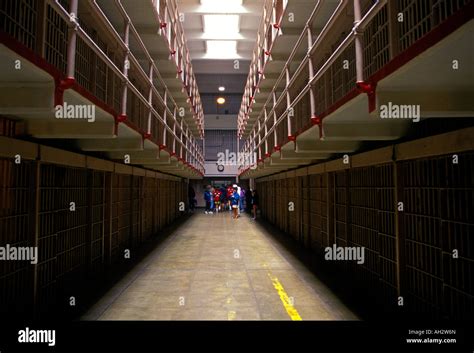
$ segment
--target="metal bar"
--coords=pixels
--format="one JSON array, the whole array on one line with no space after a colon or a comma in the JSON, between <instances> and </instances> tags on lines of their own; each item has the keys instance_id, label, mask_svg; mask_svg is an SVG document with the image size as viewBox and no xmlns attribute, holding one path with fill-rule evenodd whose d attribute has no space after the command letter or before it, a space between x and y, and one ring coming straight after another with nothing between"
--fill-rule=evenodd
<instances>
[{"instance_id":1,"label":"metal bar","mask_svg":"<svg viewBox=\"0 0 474 353\"><path fill-rule=\"evenodd\" d=\"M354 33L356 65L356 72L357 82L364 82L363 67L363 55L362 32L355 30ZM360 0L354 0L354 28L356 28L360 22L361 18L361 13Z\"/></svg>"},{"instance_id":2,"label":"metal bar","mask_svg":"<svg viewBox=\"0 0 474 353\"><path fill-rule=\"evenodd\" d=\"M74 78L75 72L75 63L76 51L77 33L78 25L77 18L78 4L78 0L71 0L70 4L69 13L69 28L68 32L69 38L68 37L67 55L67 78Z\"/></svg>"},{"instance_id":3,"label":"metal bar","mask_svg":"<svg viewBox=\"0 0 474 353\"><path fill-rule=\"evenodd\" d=\"M288 111L293 108L291 108L291 99L289 91L290 74L289 69L290 68L286 67L286 89L287 107L287 111ZM291 117L289 113L287 115L287 120L288 136L291 136L292 134Z\"/></svg>"},{"instance_id":4,"label":"metal bar","mask_svg":"<svg viewBox=\"0 0 474 353\"><path fill-rule=\"evenodd\" d=\"M315 97L314 86L310 86L310 103L311 117L315 117L316 113L316 104ZM313 80L314 74L314 69L312 60L311 56L310 56L308 61L309 81ZM308 44L308 56L310 51L313 44L312 30L309 26L307 30Z\"/></svg>"},{"instance_id":5,"label":"metal bar","mask_svg":"<svg viewBox=\"0 0 474 353\"><path fill-rule=\"evenodd\" d=\"M153 99L153 67L152 63L150 63L149 70L149 78L150 84L148 100L149 106L150 108L152 107ZM152 114L152 110L153 109L149 109L148 118L147 129L147 133L151 135L151 128Z\"/></svg>"},{"instance_id":6,"label":"metal bar","mask_svg":"<svg viewBox=\"0 0 474 353\"><path fill-rule=\"evenodd\" d=\"M125 45L127 49L126 48L124 59L123 72L123 76L128 79L128 72L130 63L128 59L129 53L130 53L129 48L129 35L130 23L128 20L125 24L124 39ZM123 84L121 108L122 110L121 112L122 116L126 116L127 112L127 93L128 89L127 84Z\"/></svg>"}]
</instances>

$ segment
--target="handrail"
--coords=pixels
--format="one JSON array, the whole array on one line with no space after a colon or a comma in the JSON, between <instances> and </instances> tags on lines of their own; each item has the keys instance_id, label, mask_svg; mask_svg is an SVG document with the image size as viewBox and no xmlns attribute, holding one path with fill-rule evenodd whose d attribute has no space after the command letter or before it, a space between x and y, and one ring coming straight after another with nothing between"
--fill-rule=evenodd
<instances>
[{"instance_id":1,"label":"handrail","mask_svg":"<svg viewBox=\"0 0 474 353\"><path fill-rule=\"evenodd\" d=\"M284 72L281 73L260 113L253 126L252 131L260 136L261 131L265 128L265 133L263 139L253 145L249 143L251 137L249 136L244 146L246 152L253 147L254 152L259 149L267 141L269 136L277 129L282 121L288 115L289 109L294 107L320 78L349 45L354 41L356 36L365 29L370 22L387 2L387 0L379 0L371 6L360 21L355 21L354 25L351 31L332 53L329 57L308 82L299 92L298 96L293 99L291 103L277 119L275 123L268 129L266 124L271 115L272 115L291 86L287 85L284 89L278 100L274 103L270 112L267 112L266 107L272 99L279 84L283 76ZM308 49L308 53L302 61L298 68L302 67L310 59L312 54L320 44L342 9L346 2L341 0L341 1L323 28L314 42ZM306 31L308 27L308 21L302 31L299 38L304 37ZM301 44L299 39L292 49L292 54L300 44ZM291 54L284 67L287 68L293 58ZM264 112L266 117L262 125L259 123ZM291 82L299 75L295 72ZM317 6L321 3L318 1ZM362 65L362 63L357 64Z\"/></svg>"},{"instance_id":2,"label":"handrail","mask_svg":"<svg viewBox=\"0 0 474 353\"><path fill-rule=\"evenodd\" d=\"M328 32L337 17L347 4L346 0L340 0L338 5L314 42L312 46L308 51L308 53L301 63L290 81L290 86L293 84L301 70L308 61L312 53L322 41L322 40ZM306 32L308 28L313 21L323 3L318 1L304 27L285 64L285 68L289 67L303 38L307 35ZM264 105L264 109L271 101L273 92L285 75L285 71L282 71L267 99ZM262 111L257 118L258 121L263 113ZM286 87L281 95L287 92ZM269 115L274 111L272 109ZM252 128L252 130L255 126L255 122Z\"/></svg>"},{"instance_id":3,"label":"handrail","mask_svg":"<svg viewBox=\"0 0 474 353\"><path fill-rule=\"evenodd\" d=\"M77 21L74 21L75 29L78 35L85 43L113 72L134 94L152 114L156 120L163 124L164 130L162 131L169 133L178 144L183 147L186 152L197 156L196 163L202 173L204 164L201 158L202 154L199 148L193 151L178 137L181 126L177 122L175 114L173 114L153 83L145 72L132 52L128 49L126 44L98 5L95 0L89 0L93 10L98 14L98 18L102 21L109 33L116 41L124 52L128 52L128 58L149 88L151 88L154 95L165 108L167 113L174 118L173 120L177 127L172 129L159 113L155 109L135 85L131 83L129 79L102 50L97 44L84 30ZM152 71L158 78L160 82L165 87L165 91L174 105L175 109L178 107L162 78L156 66L129 17L119 0L115 2L125 20L129 21L129 27L143 50L149 62L152 66ZM69 23L72 20L70 15L57 0L47 0L52 7L61 17L61 18ZM183 118L183 123L188 131L189 126Z\"/></svg>"},{"instance_id":4,"label":"handrail","mask_svg":"<svg viewBox=\"0 0 474 353\"><path fill-rule=\"evenodd\" d=\"M318 37L316 39L312 46L312 48L320 42L330 27L328 23L333 23L329 21L334 21L335 17L334 14L339 12L343 9L342 5L347 3L343 0L341 0L339 4ZM272 95L276 93L276 89L278 86L285 73L283 70L268 97L265 103L262 111L256 120L260 120L262 116L263 112L270 103L273 98ZM265 125L268 119L268 117L274 113L276 107L281 103L281 99L283 99L284 95L288 91L289 87L285 87L283 91L276 102L268 113L267 117L263 122ZM310 23L314 22L314 17L319 11L316 7L312 13L310 17L306 23L299 38L304 38L306 35L306 31L308 28ZM310 84L308 84L302 88L300 94L295 98L290 106L291 108L298 103L301 98L309 90ZM277 120L277 125L287 114L287 109ZM288 67L291 63L292 58L289 58L285 64L285 67ZM271 134L275 128L275 124L269 130L266 135ZM304 60L307 61L310 57L308 53ZM295 47L299 44L297 42L292 52L296 52ZM322 5L322 3L318 1L317 6ZM260 128L257 132L258 133L262 132ZM294 79L296 77L296 73L293 76ZM256 125L255 126L255 122L252 130L254 129ZM260 144L256 147L260 147Z\"/></svg>"}]
</instances>

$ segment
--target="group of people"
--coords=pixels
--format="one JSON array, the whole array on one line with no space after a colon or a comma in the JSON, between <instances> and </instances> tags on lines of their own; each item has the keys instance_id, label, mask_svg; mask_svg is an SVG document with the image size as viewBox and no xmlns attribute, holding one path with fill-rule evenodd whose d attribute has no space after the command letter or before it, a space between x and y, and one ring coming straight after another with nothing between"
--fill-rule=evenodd
<instances>
[{"instance_id":1,"label":"group of people","mask_svg":"<svg viewBox=\"0 0 474 353\"><path fill-rule=\"evenodd\" d=\"M205 214L212 214L227 210L233 213L233 219L237 219L242 211L246 210L253 215L253 219L256 219L258 206L258 195L256 190L246 190L242 187L236 184L223 186L219 188L215 188L209 185L206 188L204 194L204 198L206 205Z\"/></svg>"}]
</instances>

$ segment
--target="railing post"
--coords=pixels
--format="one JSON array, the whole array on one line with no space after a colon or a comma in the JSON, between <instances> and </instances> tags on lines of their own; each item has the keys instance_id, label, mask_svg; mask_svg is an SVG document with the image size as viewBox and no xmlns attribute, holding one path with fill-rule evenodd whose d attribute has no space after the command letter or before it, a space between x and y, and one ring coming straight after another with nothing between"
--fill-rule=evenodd
<instances>
[{"instance_id":1,"label":"railing post","mask_svg":"<svg viewBox=\"0 0 474 353\"><path fill-rule=\"evenodd\" d=\"M274 124L274 147L276 147L278 146L277 135L277 123L276 104L277 100L276 98L276 94L274 90L273 93L273 106Z\"/></svg>"},{"instance_id":2,"label":"railing post","mask_svg":"<svg viewBox=\"0 0 474 353\"><path fill-rule=\"evenodd\" d=\"M185 136L186 137L185 146L185 158L186 162L190 163L189 152L188 154L189 148L189 129L187 126Z\"/></svg>"},{"instance_id":3,"label":"railing post","mask_svg":"<svg viewBox=\"0 0 474 353\"><path fill-rule=\"evenodd\" d=\"M309 82L311 82L314 76L314 68L311 55L310 56L310 51L313 44L312 33L311 27L309 25L307 30L308 44L308 64L309 78ZM309 93L310 97L310 109L311 119L316 118L316 105L314 87L313 85L310 85Z\"/></svg>"},{"instance_id":4,"label":"railing post","mask_svg":"<svg viewBox=\"0 0 474 353\"><path fill-rule=\"evenodd\" d=\"M166 128L168 124L167 123L167 91L166 89L164 93L164 97L163 99L164 103L163 122L164 122L163 129L163 135L162 146L165 147L166 147L167 139L167 128Z\"/></svg>"},{"instance_id":5,"label":"railing post","mask_svg":"<svg viewBox=\"0 0 474 353\"><path fill-rule=\"evenodd\" d=\"M287 134L290 139L293 138L292 132L291 119L292 118L294 114L292 114L290 110L291 108L291 99L289 91L290 73L289 68L287 65L285 69L286 79L286 90L287 108L288 112L287 117L287 124L288 132Z\"/></svg>"},{"instance_id":6,"label":"railing post","mask_svg":"<svg viewBox=\"0 0 474 353\"><path fill-rule=\"evenodd\" d=\"M182 160L183 156L183 142L182 144L183 138L183 131L184 125L183 127L184 118L181 118L180 129L180 139L181 143L180 144L180 149L179 156Z\"/></svg>"},{"instance_id":7,"label":"railing post","mask_svg":"<svg viewBox=\"0 0 474 353\"><path fill-rule=\"evenodd\" d=\"M124 38L124 42L126 47L126 51L124 57L123 74L128 81L128 71L130 66L129 57L130 50L129 47L129 39L130 25L129 21L126 21L125 25ZM122 97L121 108L121 113L118 120L120 122L124 122L127 118L127 99L128 89L127 82L124 82L123 85Z\"/></svg>"},{"instance_id":8,"label":"railing post","mask_svg":"<svg viewBox=\"0 0 474 353\"><path fill-rule=\"evenodd\" d=\"M78 0L71 0L69 12L70 12L70 25L68 33L69 38L68 42L67 53L67 64L66 75L67 79L71 79L74 80L75 72L75 58L76 50L77 34L77 30L79 25L77 20L78 4Z\"/></svg>"},{"instance_id":9,"label":"railing post","mask_svg":"<svg viewBox=\"0 0 474 353\"><path fill-rule=\"evenodd\" d=\"M258 146L259 144L258 153L258 158L260 159L262 158L261 137L261 132L260 134L261 128L261 123L259 118L258 121ZM267 153L267 151L265 148L265 153Z\"/></svg>"},{"instance_id":10,"label":"railing post","mask_svg":"<svg viewBox=\"0 0 474 353\"><path fill-rule=\"evenodd\" d=\"M152 136L151 127L153 103L153 64L154 63L150 62L149 73L149 85L150 83L148 100L150 107L148 115L147 132L145 137L150 137Z\"/></svg>"},{"instance_id":11,"label":"railing post","mask_svg":"<svg viewBox=\"0 0 474 353\"><path fill-rule=\"evenodd\" d=\"M173 131L173 139L172 152L175 153L176 153L176 127L177 123L176 118L176 106L174 109L173 115L174 114Z\"/></svg>"},{"instance_id":12,"label":"railing post","mask_svg":"<svg viewBox=\"0 0 474 353\"><path fill-rule=\"evenodd\" d=\"M364 82L363 65L363 58L362 33L356 30L355 29L354 35L355 48L356 64L356 72L357 82ZM355 28L361 19L361 13L360 0L354 0L354 24Z\"/></svg>"},{"instance_id":13,"label":"railing post","mask_svg":"<svg viewBox=\"0 0 474 353\"><path fill-rule=\"evenodd\" d=\"M268 152L268 124L267 126L268 115L266 107L264 107L264 132L265 132L264 136L265 150L265 156ZM260 135L260 126L259 128L259 137ZM260 144L260 141L259 142Z\"/></svg>"}]
</instances>

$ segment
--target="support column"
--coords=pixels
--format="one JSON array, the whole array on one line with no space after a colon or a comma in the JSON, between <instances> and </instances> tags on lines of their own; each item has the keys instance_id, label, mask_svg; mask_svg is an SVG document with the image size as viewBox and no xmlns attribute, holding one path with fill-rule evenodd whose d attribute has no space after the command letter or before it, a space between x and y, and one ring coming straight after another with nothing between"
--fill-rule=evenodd
<instances>
[{"instance_id":1,"label":"support column","mask_svg":"<svg viewBox=\"0 0 474 353\"><path fill-rule=\"evenodd\" d=\"M286 79L286 90L287 108L288 112L287 117L287 122L288 136L290 139L294 138L292 130L291 122L291 118L292 118L294 114L290 114L291 100L291 99L289 91L290 73L288 65L285 69Z\"/></svg>"},{"instance_id":2,"label":"support column","mask_svg":"<svg viewBox=\"0 0 474 353\"><path fill-rule=\"evenodd\" d=\"M276 94L277 93L273 92L273 106L274 124L274 147L276 147L278 146L277 135L277 123L276 106Z\"/></svg>"},{"instance_id":3,"label":"support column","mask_svg":"<svg viewBox=\"0 0 474 353\"><path fill-rule=\"evenodd\" d=\"M173 116L174 120L173 125L173 136L172 153L175 154L176 154L176 127L177 123L176 116L176 106L174 109Z\"/></svg>"},{"instance_id":4,"label":"support column","mask_svg":"<svg viewBox=\"0 0 474 353\"><path fill-rule=\"evenodd\" d=\"M163 128L163 132L162 147L165 148L167 143L167 90L165 90L164 95L164 99L163 97L164 104L163 121L164 123Z\"/></svg>"},{"instance_id":5,"label":"support column","mask_svg":"<svg viewBox=\"0 0 474 353\"><path fill-rule=\"evenodd\" d=\"M363 33L355 31L354 36L355 47L356 67L356 72L357 82L364 82L363 67L363 50L362 39ZM361 13L360 0L354 0L354 26L358 25L361 19Z\"/></svg>"},{"instance_id":6,"label":"support column","mask_svg":"<svg viewBox=\"0 0 474 353\"><path fill-rule=\"evenodd\" d=\"M151 61L149 64L149 82L150 86L149 89L148 102L150 107L148 117L147 131L145 137L146 138L150 138L152 135L151 127L152 125L152 121L153 115L152 117L153 99L153 64Z\"/></svg>"},{"instance_id":7,"label":"support column","mask_svg":"<svg viewBox=\"0 0 474 353\"><path fill-rule=\"evenodd\" d=\"M314 76L314 69L312 59L309 53L313 44L312 33L311 27L308 27L307 31L308 43L308 53L307 55L309 56L308 60L309 82L311 82ZM310 107L311 119L315 119L316 117L316 105L314 87L312 84L310 87L309 93L310 97Z\"/></svg>"},{"instance_id":8,"label":"support column","mask_svg":"<svg viewBox=\"0 0 474 353\"><path fill-rule=\"evenodd\" d=\"M129 56L129 41L130 23L127 21L125 24L124 38L124 42L127 49L124 56L123 74L128 80L128 71L130 67ZM125 81L123 84L122 96L121 107L121 113L118 118L118 122L123 122L127 120L127 101L128 89L127 84Z\"/></svg>"},{"instance_id":9,"label":"support column","mask_svg":"<svg viewBox=\"0 0 474 353\"><path fill-rule=\"evenodd\" d=\"M75 58L76 50L77 34L78 24L77 20L78 6L78 0L71 0L70 5L69 11L71 24L71 27L69 27L68 36L67 57L67 61L66 76L69 79L74 79L75 73Z\"/></svg>"}]
</instances>

